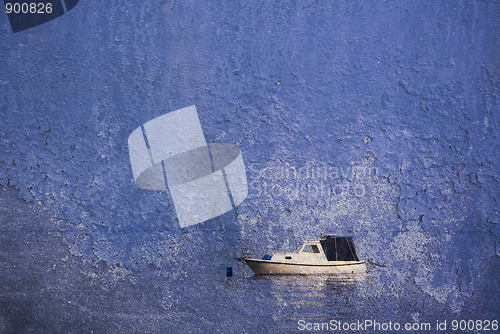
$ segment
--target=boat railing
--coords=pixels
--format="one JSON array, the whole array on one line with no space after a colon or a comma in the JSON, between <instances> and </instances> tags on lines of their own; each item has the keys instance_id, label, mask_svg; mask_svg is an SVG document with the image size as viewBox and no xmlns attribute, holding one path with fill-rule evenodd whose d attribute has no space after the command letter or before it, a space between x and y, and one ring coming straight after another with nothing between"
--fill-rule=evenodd
<instances>
[{"instance_id":1,"label":"boat railing","mask_svg":"<svg viewBox=\"0 0 500 334\"><path fill-rule=\"evenodd\" d=\"M233 251L234 258L237 260L240 260L248 258L261 258L262 256L262 254L259 255L258 253L247 248L243 248L239 247L241 248L234 248Z\"/></svg>"}]
</instances>

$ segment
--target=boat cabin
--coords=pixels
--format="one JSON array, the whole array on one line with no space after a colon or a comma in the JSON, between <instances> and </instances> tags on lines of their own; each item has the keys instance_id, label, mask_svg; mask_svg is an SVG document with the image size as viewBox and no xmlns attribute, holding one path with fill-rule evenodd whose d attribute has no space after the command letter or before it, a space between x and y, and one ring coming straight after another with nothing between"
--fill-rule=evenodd
<instances>
[{"instance_id":1,"label":"boat cabin","mask_svg":"<svg viewBox=\"0 0 500 334\"><path fill-rule=\"evenodd\" d=\"M270 260L277 262L300 263L322 263L332 261L359 261L354 246L352 237L342 237L331 235L326 235L317 241L305 241L297 253L275 253Z\"/></svg>"}]
</instances>

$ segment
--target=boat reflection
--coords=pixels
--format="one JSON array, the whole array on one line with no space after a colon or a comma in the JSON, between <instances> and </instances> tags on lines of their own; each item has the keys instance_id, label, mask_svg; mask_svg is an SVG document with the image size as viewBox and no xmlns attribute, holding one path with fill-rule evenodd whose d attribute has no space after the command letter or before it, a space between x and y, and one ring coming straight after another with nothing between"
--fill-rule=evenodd
<instances>
[{"instance_id":1,"label":"boat reflection","mask_svg":"<svg viewBox=\"0 0 500 334\"><path fill-rule=\"evenodd\" d=\"M256 276L247 278L268 291L271 297L272 304L267 309L272 312L272 317L277 327L289 330L296 329L299 320L305 320L309 322L327 322L333 319L338 320L352 319L359 311L357 306L363 297L367 284L375 278L369 275L361 276L333 276L329 275L321 276L276 275L274 276Z\"/></svg>"}]
</instances>

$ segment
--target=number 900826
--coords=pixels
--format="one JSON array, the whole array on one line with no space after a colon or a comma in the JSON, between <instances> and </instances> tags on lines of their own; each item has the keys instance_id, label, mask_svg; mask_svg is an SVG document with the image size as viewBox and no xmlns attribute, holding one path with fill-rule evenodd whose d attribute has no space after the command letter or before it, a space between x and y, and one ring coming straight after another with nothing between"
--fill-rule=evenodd
<instances>
[{"instance_id":1,"label":"number 900826","mask_svg":"<svg viewBox=\"0 0 500 334\"><path fill-rule=\"evenodd\" d=\"M53 8L51 3L6 3L5 6L7 14L12 14L10 13L19 14L43 14L47 13L48 14L52 13Z\"/></svg>"}]
</instances>

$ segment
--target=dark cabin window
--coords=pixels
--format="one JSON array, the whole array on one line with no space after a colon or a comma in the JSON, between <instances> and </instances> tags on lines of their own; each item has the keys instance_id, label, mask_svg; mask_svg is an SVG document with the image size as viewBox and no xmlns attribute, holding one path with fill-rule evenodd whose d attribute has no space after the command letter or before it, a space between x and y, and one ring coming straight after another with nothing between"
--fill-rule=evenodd
<instances>
[{"instance_id":1,"label":"dark cabin window","mask_svg":"<svg viewBox=\"0 0 500 334\"><path fill-rule=\"evenodd\" d=\"M328 236L320 242L326 257L328 261L359 261L358 257L357 257L352 237L340 237Z\"/></svg>"},{"instance_id":2,"label":"dark cabin window","mask_svg":"<svg viewBox=\"0 0 500 334\"><path fill-rule=\"evenodd\" d=\"M320 252L317 245L306 245L304 248L303 252L314 253L318 253Z\"/></svg>"}]
</instances>

